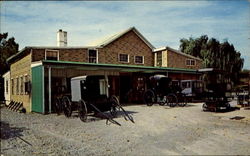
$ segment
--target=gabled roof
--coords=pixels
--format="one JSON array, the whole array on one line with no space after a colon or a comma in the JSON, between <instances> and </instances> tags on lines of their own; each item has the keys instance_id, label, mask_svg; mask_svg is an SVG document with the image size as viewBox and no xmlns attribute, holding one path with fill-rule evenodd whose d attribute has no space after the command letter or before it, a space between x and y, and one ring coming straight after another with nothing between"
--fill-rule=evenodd
<instances>
[{"instance_id":1,"label":"gabled roof","mask_svg":"<svg viewBox=\"0 0 250 156\"><path fill-rule=\"evenodd\" d=\"M168 50L176 53L187 57L202 61L203 60L199 58L188 54L184 53L181 51L171 48L167 46L165 47L158 48L153 50L153 52L163 51L164 50Z\"/></svg>"},{"instance_id":2,"label":"gabled roof","mask_svg":"<svg viewBox=\"0 0 250 156\"><path fill-rule=\"evenodd\" d=\"M89 46L103 47L107 45L116 40L125 34L130 31L134 31L138 37L144 41L144 43L146 43L152 50L156 48L140 33L135 27L130 27L130 28L126 30L115 34L111 36L106 37L100 40L95 41L89 44Z\"/></svg>"}]
</instances>

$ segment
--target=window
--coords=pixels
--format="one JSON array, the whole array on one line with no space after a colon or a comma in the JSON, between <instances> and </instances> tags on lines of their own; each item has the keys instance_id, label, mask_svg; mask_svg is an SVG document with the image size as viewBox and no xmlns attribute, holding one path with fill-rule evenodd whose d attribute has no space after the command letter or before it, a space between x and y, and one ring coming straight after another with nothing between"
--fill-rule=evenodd
<instances>
[{"instance_id":1,"label":"window","mask_svg":"<svg viewBox=\"0 0 250 156\"><path fill-rule=\"evenodd\" d=\"M162 52L157 52L157 66L162 66Z\"/></svg>"},{"instance_id":2,"label":"window","mask_svg":"<svg viewBox=\"0 0 250 156\"><path fill-rule=\"evenodd\" d=\"M127 54L119 54L119 61L122 62L129 63L129 55Z\"/></svg>"},{"instance_id":3,"label":"window","mask_svg":"<svg viewBox=\"0 0 250 156\"><path fill-rule=\"evenodd\" d=\"M59 60L59 51L57 50L46 50L45 53L46 60L57 60L55 61Z\"/></svg>"},{"instance_id":4,"label":"window","mask_svg":"<svg viewBox=\"0 0 250 156\"><path fill-rule=\"evenodd\" d=\"M135 63L138 64L144 64L144 57L142 56L135 56Z\"/></svg>"},{"instance_id":5,"label":"window","mask_svg":"<svg viewBox=\"0 0 250 156\"><path fill-rule=\"evenodd\" d=\"M9 82L10 81L6 80L6 85L5 83L6 87L5 85L6 93L7 95L9 91L8 92L9 88Z\"/></svg>"},{"instance_id":6,"label":"window","mask_svg":"<svg viewBox=\"0 0 250 156\"><path fill-rule=\"evenodd\" d=\"M19 92L19 78L16 78L16 93L18 96Z\"/></svg>"},{"instance_id":7,"label":"window","mask_svg":"<svg viewBox=\"0 0 250 156\"><path fill-rule=\"evenodd\" d=\"M187 59L186 61L186 65L189 66L194 66L195 64L195 60L191 59Z\"/></svg>"},{"instance_id":8,"label":"window","mask_svg":"<svg viewBox=\"0 0 250 156\"><path fill-rule=\"evenodd\" d=\"M31 90L30 85L29 76L27 75L25 75L24 80L24 93L26 94L30 93Z\"/></svg>"},{"instance_id":9,"label":"window","mask_svg":"<svg viewBox=\"0 0 250 156\"><path fill-rule=\"evenodd\" d=\"M11 92L13 96L14 94L14 79L11 79Z\"/></svg>"},{"instance_id":10,"label":"window","mask_svg":"<svg viewBox=\"0 0 250 156\"><path fill-rule=\"evenodd\" d=\"M191 65L195 66L193 65L195 65L195 60L191 60Z\"/></svg>"},{"instance_id":11,"label":"window","mask_svg":"<svg viewBox=\"0 0 250 156\"><path fill-rule=\"evenodd\" d=\"M97 50L89 50L88 53L88 59L89 63L98 63Z\"/></svg>"},{"instance_id":12,"label":"window","mask_svg":"<svg viewBox=\"0 0 250 156\"><path fill-rule=\"evenodd\" d=\"M24 91L24 84L23 77L20 77L20 94L23 94L24 93L23 89Z\"/></svg>"}]
</instances>

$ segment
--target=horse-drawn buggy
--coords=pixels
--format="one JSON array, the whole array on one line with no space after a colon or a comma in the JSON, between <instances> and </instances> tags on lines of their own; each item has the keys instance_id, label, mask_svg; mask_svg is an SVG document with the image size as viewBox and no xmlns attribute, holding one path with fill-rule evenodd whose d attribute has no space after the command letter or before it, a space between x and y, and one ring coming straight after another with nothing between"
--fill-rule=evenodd
<instances>
[{"instance_id":1,"label":"horse-drawn buggy","mask_svg":"<svg viewBox=\"0 0 250 156\"><path fill-rule=\"evenodd\" d=\"M205 98L205 102L202 107L203 109L203 111L216 111L214 112L221 110L230 110L231 108L230 103L229 103L232 99L232 93L231 95L232 89L232 88L229 77L228 73L227 73L224 71L216 69L210 68L206 68L208 69L201 69L200 71L204 73L205 86L205 90L203 94L204 98Z\"/></svg>"},{"instance_id":2,"label":"horse-drawn buggy","mask_svg":"<svg viewBox=\"0 0 250 156\"><path fill-rule=\"evenodd\" d=\"M160 105L167 105L171 107L173 107L177 105L181 106L185 106L186 104L186 99L185 94L182 93L181 90L180 86L175 83L172 83L172 79L164 75L154 75L149 78L148 87L149 89L145 91L144 96L144 101L148 106L152 106L154 103L158 103Z\"/></svg>"},{"instance_id":3,"label":"horse-drawn buggy","mask_svg":"<svg viewBox=\"0 0 250 156\"><path fill-rule=\"evenodd\" d=\"M129 119L130 121L134 122L132 116L127 113L120 104L119 100L116 96L112 95L113 96L108 96L108 83L104 76L81 76L77 77L71 78L71 94L63 94L56 98L55 103L56 109L58 113L63 112L66 117L70 117L73 111L77 111L80 118L83 122L86 122L88 115L93 114L101 114L101 116L107 119L107 121L120 125L120 124L113 119L117 115L117 111L122 111L125 119ZM111 114L107 114L108 111Z\"/></svg>"}]
</instances>

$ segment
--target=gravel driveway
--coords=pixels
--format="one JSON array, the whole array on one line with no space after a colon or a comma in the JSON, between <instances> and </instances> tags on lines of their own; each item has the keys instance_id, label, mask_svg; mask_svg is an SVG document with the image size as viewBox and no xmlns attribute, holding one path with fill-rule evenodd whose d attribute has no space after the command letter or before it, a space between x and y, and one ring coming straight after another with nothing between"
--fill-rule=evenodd
<instances>
[{"instance_id":1,"label":"gravel driveway","mask_svg":"<svg viewBox=\"0 0 250 156\"><path fill-rule=\"evenodd\" d=\"M76 116L67 119L64 115L57 116L56 114L44 115L35 113L25 114L10 111L5 108L1 108L1 154L6 155L174 155L176 154L181 155L185 154L192 155L203 154L216 155L220 154L225 155L233 155L250 154L250 110L238 110L231 112L223 113L205 112L201 111L201 103L191 103L186 107L180 107L170 108L166 106L155 105L151 107L140 105L128 106L124 107L134 118L135 124L125 120L121 117L115 119L123 126L112 124L106 125L106 121L91 117L86 123L81 122ZM240 120L231 120L236 116L245 117Z\"/></svg>"}]
</instances>

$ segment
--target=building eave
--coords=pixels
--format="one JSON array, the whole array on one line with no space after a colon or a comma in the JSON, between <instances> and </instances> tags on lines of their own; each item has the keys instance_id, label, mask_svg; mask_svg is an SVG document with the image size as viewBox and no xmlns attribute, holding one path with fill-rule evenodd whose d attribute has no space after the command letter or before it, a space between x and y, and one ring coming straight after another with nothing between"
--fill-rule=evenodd
<instances>
[{"instance_id":1,"label":"building eave","mask_svg":"<svg viewBox=\"0 0 250 156\"><path fill-rule=\"evenodd\" d=\"M181 51L171 48L167 46L166 47L162 47L154 49L153 52L155 52L167 50L171 51L184 56L195 59L201 61L203 60L199 58L188 54L184 53Z\"/></svg>"},{"instance_id":2,"label":"building eave","mask_svg":"<svg viewBox=\"0 0 250 156\"><path fill-rule=\"evenodd\" d=\"M200 73L196 70L192 69L174 68L164 67L142 66L138 65L132 65L114 64L109 64L91 63L81 62L63 61L44 60L42 62L43 65L50 65L60 68L64 66L76 67L74 66L82 67L86 69L94 68L97 70L106 70L104 69L111 70L117 70L121 71L130 70L134 72L164 72L183 73L187 73L198 74Z\"/></svg>"}]
</instances>

